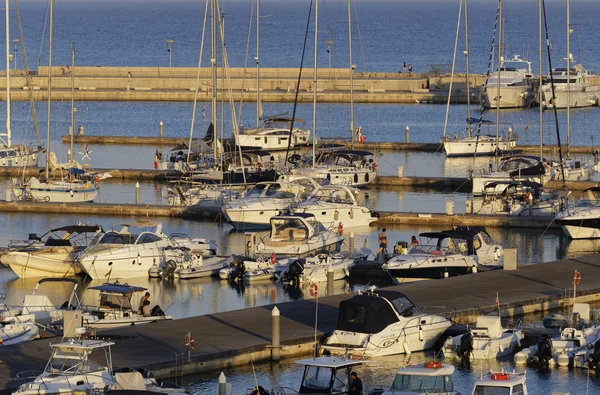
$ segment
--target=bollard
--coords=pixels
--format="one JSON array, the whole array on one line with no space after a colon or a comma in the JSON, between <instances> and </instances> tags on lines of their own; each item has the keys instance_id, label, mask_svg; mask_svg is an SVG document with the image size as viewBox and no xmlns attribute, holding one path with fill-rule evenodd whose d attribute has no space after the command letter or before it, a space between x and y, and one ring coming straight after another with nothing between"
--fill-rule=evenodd
<instances>
[{"instance_id":1,"label":"bollard","mask_svg":"<svg viewBox=\"0 0 600 395\"><path fill-rule=\"evenodd\" d=\"M408 124L405 129L405 143L409 143L409 132L410 130Z\"/></svg>"},{"instance_id":2,"label":"bollard","mask_svg":"<svg viewBox=\"0 0 600 395\"><path fill-rule=\"evenodd\" d=\"M280 313L279 309L275 306L272 311L272 334L271 361L280 361Z\"/></svg>"},{"instance_id":3,"label":"bollard","mask_svg":"<svg viewBox=\"0 0 600 395\"><path fill-rule=\"evenodd\" d=\"M404 177L403 174L403 166L399 166L398 169L398 176L399 178L403 178Z\"/></svg>"},{"instance_id":4,"label":"bollard","mask_svg":"<svg viewBox=\"0 0 600 395\"><path fill-rule=\"evenodd\" d=\"M218 380L218 386L217 395L226 395L227 393L227 385L226 378L223 372L221 372L221 373Z\"/></svg>"},{"instance_id":5,"label":"bollard","mask_svg":"<svg viewBox=\"0 0 600 395\"><path fill-rule=\"evenodd\" d=\"M160 138L163 138L164 126L164 125L163 121L160 121L159 124L159 134Z\"/></svg>"},{"instance_id":6,"label":"bollard","mask_svg":"<svg viewBox=\"0 0 600 395\"><path fill-rule=\"evenodd\" d=\"M350 231L349 236L349 254L350 258L353 258L354 256L355 242L355 236L353 232L354 231Z\"/></svg>"},{"instance_id":7,"label":"bollard","mask_svg":"<svg viewBox=\"0 0 600 395\"><path fill-rule=\"evenodd\" d=\"M136 192L135 193L135 200L136 204L140 205L140 186L139 182L136 182L135 188Z\"/></svg>"},{"instance_id":8,"label":"bollard","mask_svg":"<svg viewBox=\"0 0 600 395\"><path fill-rule=\"evenodd\" d=\"M333 267L329 266L327 269L327 294L331 297L334 293L334 271Z\"/></svg>"},{"instance_id":9,"label":"bollard","mask_svg":"<svg viewBox=\"0 0 600 395\"><path fill-rule=\"evenodd\" d=\"M518 268L517 249L513 248L506 248L508 249L504 249L504 267L503 265L504 270L515 270Z\"/></svg>"}]
</instances>

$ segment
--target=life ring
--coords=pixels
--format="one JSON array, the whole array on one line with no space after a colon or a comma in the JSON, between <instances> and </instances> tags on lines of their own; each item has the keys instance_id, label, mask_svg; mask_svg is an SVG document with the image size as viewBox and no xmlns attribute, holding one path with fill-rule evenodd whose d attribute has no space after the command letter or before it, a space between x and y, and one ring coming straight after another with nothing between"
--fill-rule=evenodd
<instances>
[{"instance_id":1,"label":"life ring","mask_svg":"<svg viewBox=\"0 0 600 395\"><path fill-rule=\"evenodd\" d=\"M343 232L344 230L342 222L340 222L338 226L338 233L339 235L343 235Z\"/></svg>"},{"instance_id":2,"label":"life ring","mask_svg":"<svg viewBox=\"0 0 600 395\"><path fill-rule=\"evenodd\" d=\"M313 283L310 287L310 294L313 298L314 297L318 294L318 285Z\"/></svg>"},{"instance_id":3,"label":"life ring","mask_svg":"<svg viewBox=\"0 0 600 395\"><path fill-rule=\"evenodd\" d=\"M495 373L491 375L491 379L494 380L506 380L510 378L509 374L503 373Z\"/></svg>"},{"instance_id":4,"label":"life ring","mask_svg":"<svg viewBox=\"0 0 600 395\"><path fill-rule=\"evenodd\" d=\"M438 361L428 361L430 362L426 362L424 366L429 369L438 369L442 367L442 363Z\"/></svg>"},{"instance_id":5,"label":"life ring","mask_svg":"<svg viewBox=\"0 0 600 395\"><path fill-rule=\"evenodd\" d=\"M50 197L48 196L46 196L43 198L45 202L49 202L50 201Z\"/></svg>"},{"instance_id":6,"label":"life ring","mask_svg":"<svg viewBox=\"0 0 600 395\"><path fill-rule=\"evenodd\" d=\"M271 262L274 266L276 263L276 254L274 251L271 256Z\"/></svg>"},{"instance_id":7,"label":"life ring","mask_svg":"<svg viewBox=\"0 0 600 395\"><path fill-rule=\"evenodd\" d=\"M195 342L191 334L187 334L184 339L185 343L185 346L187 350L194 350L195 346Z\"/></svg>"}]
</instances>

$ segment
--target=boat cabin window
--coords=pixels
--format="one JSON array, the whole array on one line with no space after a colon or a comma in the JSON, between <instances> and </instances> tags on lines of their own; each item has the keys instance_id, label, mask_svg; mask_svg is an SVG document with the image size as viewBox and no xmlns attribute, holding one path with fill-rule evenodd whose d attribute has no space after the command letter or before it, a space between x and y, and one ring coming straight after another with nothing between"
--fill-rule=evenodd
<instances>
[{"instance_id":1,"label":"boat cabin window","mask_svg":"<svg viewBox=\"0 0 600 395\"><path fill-rule=\"evenodd\" d=\"M408 298L404 297L400 297L393 300L392 301L393 306L395 307L399 314L406 317L411 316L415 313L419 314L418 310Z\"/></svg>"},{"instance_id":2,"label":"boat cabin window","mask_svg":"<svg viewBox=\"0 0 600 395\"><path fill-rule=\"evenodd\" d=\"M477 385L474 391L473 395L511 395L511 389L508 387L487 386L483 385ZM519 394L523 395L522 386L521 387L521 391ZM517 392L513 393L517 395Z\"/></svg>"},{"instance_id":3,"label":"boat cabin window","mask_svg":"<svg viewBox=\"0 0 600 395\"><path fill-rule=\"evenodd\" d=\"M130 296L125 294L105 293L101 293L100 296L100 305L99 305L101 309L131 309Z\"/></svg>"},{"instance_id":4,"label":"boat cabin window","mask_svg":"<svg viewBox=\"0 0 600 395\"><path fill-rule=\"evenodd\" d=\"M154 234L150 233L143 233L143 234L139 236L138 241L137 239L136 244L140 244L151 243L157 242L161 240L161 238Z\"/></svg>"},{"instance_id":5,"label":"boat cabin window","mask_svg":"<svg viewBox=\"0 0 600 395\"><path fill-rule=\"evenodd\" d=\"M263 192L267 186L268 185L262 184L258 184L256 185L250 189L246 195L246 197L259 197Z\"/></svg>"},{"instance_id":6,"label":"boat cabin window","mask_svg":"<svg viewBox=\"0 0 600 395\"><path fill-rule=\"evenodd\" d=\"M271 240L276 241L296 240L302 236L302 239L306 238L308 234L306 227L303 222L298 219L274 219L270 222L272 223L271 236Z\"/></svg>"},{"instance_id":7,"label":"boat cabin window","mask_svg":"<svg viewBox=\"0 0 600 395\"><path fill-rule=\"evenodd\" d=\"M52 374L61 374L76 375L105 370L105 368L98 363L88 360L84 350L66 350L56 349L48 363L45 370L45 373Z\"/></svg>"},{"instance_id":8,"label":"boat cabin window","mask_svg":"<svg viewBox=\"0 0 600 395\"><path fill-rule=\"evenodd\" d=\"M332 381L333 369L329 367L310 366L306 366L302 382L299 393L329 393Z\"/></svg>"},{"instance_id":9,"label":"boat cabin window","mask_svg":"<svg viewBox=\"0 0 600 395\"><path fill-rule=\"evenodd\" d=\"M335 371L332 387L332 393L345 393L350 389L348 388L349 382L349 368L340 368Z\"/></svg>"},{"instance_id":10,"label":"boat cabin window","mask_svg":"<svg viewBox=\"0 0 600 395\"><path fill-rule=\"evenodd\" d=\"M453 391L453 385L452 376L446 375L448 376L411 375L397 374L391 387L391 391L404 391L414 393L444 393ZM485 393L485 395L489 395L493 393Z\"/></svg>"},{"instance_id":11,"label":"boat cabin window","mask_svg":"<svg viewBox=\"0 0 600 395\"><path fill-rule=\"evenodd\" d=\"M16 155L16 152L12 150L7 150L9 151L0 151L0 158L13 157L17 156Z\"/></svg>"},{"instance_id":12,"label":"boat cabin window","mask_svg":"<svg viewBox=\"0 0 600 395\"><path fill-rule=\"evenodd\" d=\"M112 231L105 233L101 240L100 239L99 244L123 244L121 245L129 244L133 244L135 239L135 235L127 234L122 234L115 232Z\"/></svg>"}]
</instances>

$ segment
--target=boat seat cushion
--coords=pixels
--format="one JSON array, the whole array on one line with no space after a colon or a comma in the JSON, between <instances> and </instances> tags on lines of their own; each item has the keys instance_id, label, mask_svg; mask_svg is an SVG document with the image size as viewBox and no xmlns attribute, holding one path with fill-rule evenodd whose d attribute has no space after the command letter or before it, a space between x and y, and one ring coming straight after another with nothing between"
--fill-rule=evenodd
<instances>
[{"instance_id":1,"label":"boat seat cushion","mask_svg":"<svg viewBox=\"0 0 600 395\"><path fill-rule=\"evenodd\" d=\"M301 229L297 229L293 231L293 240L304 240L306 237L306 231Z\"/></svg>"}]
</instances>

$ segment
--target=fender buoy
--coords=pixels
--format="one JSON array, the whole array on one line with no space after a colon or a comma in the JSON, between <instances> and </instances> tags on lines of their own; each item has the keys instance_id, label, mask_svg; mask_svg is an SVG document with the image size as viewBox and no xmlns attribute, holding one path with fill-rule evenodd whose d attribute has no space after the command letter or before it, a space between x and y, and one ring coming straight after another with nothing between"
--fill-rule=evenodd
<instances>
[{"instance_id":1,"label":"fender buoy","mask_svg":"<svg viewBox=\"0 0 600 395\"><path fill-rule=\"evenodd\" d=\"M343 224L340 222L338 226L338 233L339 235L343 235L344 227L343 229Z\"/></svg>"},{"instance_id":2,"label":"fender buoy","mask_svg":"<svg viewBox=\"0 0 600 395\"><path fill-rule=\"evenodd\" d=\"M271 256L271 262L274 266L276 263L276 254L274 251Z\"/></svg>"},{"instance_id":3,"label":"fender buoy","mask_svg":"<svg viewBox=\"0 0 600 395\"><path fill-rule=\"evenodd\" d=\"M494 380L505 380L509 379L510 376L508 374L504 373L495 373L491 375L491 379Z\"/></svg>"},{"instance_id":4,"label":"fender buoy","mask_svg":"<svg viewBox=\"0 0 600 395\"><path fill-rule=\"evenodd\" d=\"M442 367L442 363L438 361L430 361L424 364L425 368L432 369L438 369Z\"/></svg>"}]
</instances>

